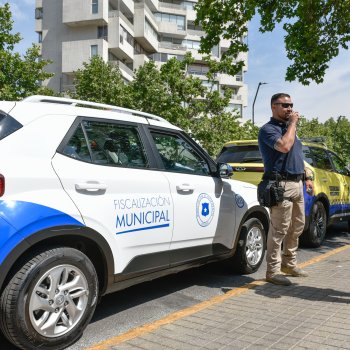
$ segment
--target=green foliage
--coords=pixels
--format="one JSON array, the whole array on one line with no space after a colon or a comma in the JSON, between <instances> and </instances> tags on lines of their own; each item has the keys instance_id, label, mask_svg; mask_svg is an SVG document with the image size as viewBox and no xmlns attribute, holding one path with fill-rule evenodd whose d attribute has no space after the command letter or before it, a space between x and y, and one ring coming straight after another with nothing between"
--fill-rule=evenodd
<instances>
[{"instance_id":1,"label":"green foliage","mask_svg":"<svg viewBox=\"0 0 350 350\"><path fill-rule=\"evenodd\" d=\"M348 119L343 116L339 116L336 121L332 118L328 119L325 123L320 123L317 119L313 119L309 121L302 117L298 126L298 135L300 138L304 138L323 137L328 148L332 150L341 158L346 162L346 164L350 163L350 123Z\"/></svg>"},{"instance_id":2,"label":"green foliage","mask_svg":"<svg viewBox=\"0 0 350 350\"><path fill-rule=\"evenodd\" d=\"M11 34L13 23L10 8L8 2L0 8L0 100L18 100L30 95L38 94L41 89L41 81L48 78L53 75L43 71L44 67L51 62L40 59L39 47L35 45L28 49L23 57L17 53L13 53L14 47L21 40L20 33Z\"/></svg>"},{"instance_id":3,"label":"green foliage","mask_svg":"<svg viewBox=\"0 0 350 350\"><path fill-rule=\"evenodd\" d=\"M350 38L350 1L326 0L275 1L255 0L227 0L223 1L199 0L197 6L197 23L201 24L206 33L201 42L201 48L203 53L209 54L212 47L218 44L220 37L230 40L231 44L228 50L221 59L221 68L233 75L238 73L241 69L243 62L237 61L239 53L248 51L248 45L242 41L247 31L246 25L257 12L261 18L260 32L270 32L274 30L276 23L283 23L283 27L286 33L285 38L286 53L292 64L287 68L286 77L287 82L297 80L306 86L312 81L322 83L330 60L338 55L340 48L347 49Z\"/></svg>"},{"instance_id":4,"label":"green foliage","mask_svg":"<svg viewBox=\"0 0 350 350\"><path fill-rule=\"evenodd\" d=\"M135 73L134 80L128 84L124 83L119 70L103 61L101 57L95 56L76 73L75 85L76 89L74 97L91 101L105 103L135 109L160 116L184 130L205 147L211 156L216 156L225 142L232 139L251 138L257 138L258 127L253 126L250 122L246 123L244 129L239 126L239 115L226 112L232 92L228 90L222 95L214 88L208 89L199 78L188 75L187 66L195 61L189 52L182 62L174 58L163 64L159 70L153 60L140 67ZM208 75L208 81L214 82L214 77Z\"/></svg>"},{"instance_id":5,"label":"green foliage","mask_svg":"<svg viewBox=\"0 0 350 350\"><path fill-rule=\"evenodd\" d=\"M76 72L75 79L75 92L69 93L75 98L93 102L97 102L120 106L124 105L127 99L126 86L120 73L119 67L112 64L104 62L101 57L96 55L91 58L89 62L84 62L83 67Z\"/></svg>"}]
</instances>

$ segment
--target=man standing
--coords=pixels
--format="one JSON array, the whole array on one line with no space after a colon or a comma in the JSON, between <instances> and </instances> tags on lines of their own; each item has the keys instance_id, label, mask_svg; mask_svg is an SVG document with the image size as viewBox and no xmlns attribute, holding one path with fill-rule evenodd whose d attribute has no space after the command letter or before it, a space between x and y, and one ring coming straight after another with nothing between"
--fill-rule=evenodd
<instances>
[{"instance_id":1,"label":"man standing","mask_svg":"<svg viewBox=\"0 0 350 350\"><path fill-rule=\"evenodd\" d=\"M290 285L291 281L280 272L296 277L306 277L308 273L297 266L296 253L299 241L299 237L303 232L305 221L303 189L303 183L305 179L308 192L313 193L312 177L305 176L302 148L302 144L296 136L296 128L299 118L299 113L292 110L293 105L290 95L283 93L279 93L272 96L271 100L272 118L260 129L258 139L264 165L264 180L277 180L280 187L284 188L283 200L270 208L270 227L267 242L267 262L266 281L281 285ZM283 252L281 257L281 249L283 241Z\"/></svg>"}]
</instances>

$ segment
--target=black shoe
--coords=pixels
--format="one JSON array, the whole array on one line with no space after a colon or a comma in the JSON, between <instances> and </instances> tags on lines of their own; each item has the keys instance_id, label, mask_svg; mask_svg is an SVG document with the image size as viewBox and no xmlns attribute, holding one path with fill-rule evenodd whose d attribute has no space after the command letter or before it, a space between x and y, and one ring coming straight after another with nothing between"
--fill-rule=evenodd
<instances>
[{"instance_id":1,"label":"black shoe","mask_svg":"<svg viewBox=\"0 0 350 350\"><path fill-rule=\"evenodd\" d=\"M266 276L266 281L277 285L283 285L288 286L292 284L292 282L287 278L284 275L280 274L275 274L277 275L270 276Z\"/></svg>"}]
</instances>

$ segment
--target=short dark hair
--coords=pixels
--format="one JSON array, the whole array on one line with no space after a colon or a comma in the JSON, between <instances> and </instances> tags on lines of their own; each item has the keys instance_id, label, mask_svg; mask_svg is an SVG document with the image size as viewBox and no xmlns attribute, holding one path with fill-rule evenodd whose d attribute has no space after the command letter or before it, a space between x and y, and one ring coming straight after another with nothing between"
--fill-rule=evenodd
<instances>
[{"instance_id":1,"label":"short dark hair","mask_svg":"<svg viewBox=\"0 0 350 350\"><path fill-rule=\"evenodd\" d=\"M290 98L290 95L286 93L278 93L274 94L271 98L271 105L281 97L286 97Z\"/></svg>"}]
</instances>

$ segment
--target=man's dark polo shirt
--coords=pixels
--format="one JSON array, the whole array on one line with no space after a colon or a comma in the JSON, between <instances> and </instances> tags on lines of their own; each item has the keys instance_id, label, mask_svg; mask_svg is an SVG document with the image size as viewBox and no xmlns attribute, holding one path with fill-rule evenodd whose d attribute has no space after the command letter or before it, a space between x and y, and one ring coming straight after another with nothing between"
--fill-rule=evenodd
<instances>
[{"instance_id":1,"label":"man's dark polo shirt","mask_svg":"<svg viewBox=\"0 0 350 350\"><path fill-rule=\"evenodd\" d=\"M284 153L277 151L274 147L278 139L282 137L286 133L287 129L286 123L281 122L273 118L260 129L258 139L259 147L263 160L265 173L276 172L284 174L304 174L304 165L301 141L296 136L294 144L288 153Z\"/></svg>"}]
</instances>

